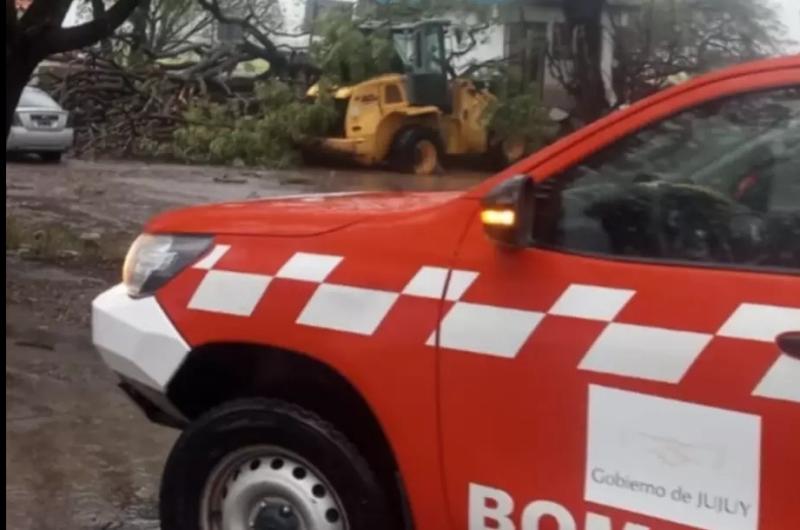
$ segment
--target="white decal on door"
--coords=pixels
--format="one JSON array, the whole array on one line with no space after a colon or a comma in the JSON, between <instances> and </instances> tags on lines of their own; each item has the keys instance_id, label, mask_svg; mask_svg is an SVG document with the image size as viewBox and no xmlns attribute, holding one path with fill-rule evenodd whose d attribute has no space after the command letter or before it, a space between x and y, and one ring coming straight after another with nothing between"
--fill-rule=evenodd
<instances>
[{"instance_id":1,"label":"white decal on door","mask_svg":"<svg viewBox=\"0 0 800 530\"><path fill-rule=\"evenodd\" d=\"M586 472L585 477L585 500L617 508L640 513L702 529L754 530L758 528L761 423L759 416L594 385L590 385Z\"/></svg>"}]
</instances>

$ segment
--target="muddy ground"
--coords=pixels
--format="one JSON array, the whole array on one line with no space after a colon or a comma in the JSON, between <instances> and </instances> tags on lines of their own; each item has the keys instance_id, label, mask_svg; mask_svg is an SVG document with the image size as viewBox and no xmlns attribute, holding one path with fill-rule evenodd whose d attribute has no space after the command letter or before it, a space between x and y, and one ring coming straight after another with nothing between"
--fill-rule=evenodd
<instances>
[{"instance_id":1,"label":"muddy ground","mask_svg":"<svg viewBox=\"0 0 800 530\"><path fill-rule=\"evenodd\" d=\"M69 161L63 164L17 163L6 164L6 467L6 527L18 530L80 529L136 530L158 528L156 494L160 469L177 432L150 424L116 387L116 378L104 368L89 342L89 304L95 295L118 281L120 261L129 242L149 217L168 208L194 203L312 192L393 189L437 190L466 188L486 177L483 173L463 172L424 178L380 172L337 170L264 171L127 163Z\"/></svg>"}]
</instances>

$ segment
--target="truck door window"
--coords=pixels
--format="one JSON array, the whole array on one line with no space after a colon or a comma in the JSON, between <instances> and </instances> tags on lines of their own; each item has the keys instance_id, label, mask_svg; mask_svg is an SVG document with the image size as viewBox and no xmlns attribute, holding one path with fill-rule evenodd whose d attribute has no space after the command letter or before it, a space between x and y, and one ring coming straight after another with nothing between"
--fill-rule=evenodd
<instances>
[{"instance_id":1,"label":"truck door window","mask_svg":"<svg viewBox=\"0 0 800 530\"><path fill-rule=\"evenodd\" d=\"M800 86L727 97L682 112L624 138L563 173L540 184L533 238L536 245L574 252L607 255L624 258L673 261L757 269L800 269Z\"/></svg>"},{"instance_id":2,"label":"truck door window","mask_svg":"<svg viewBox=\"0 0 800 530\"><path fill-rule=\"evenodd\" d=\"M390 84L385 86L384 99L384 103L388 104L403 103L403 98L402 94L398 85L394 84Z\"/></svg>"}]
</instances>

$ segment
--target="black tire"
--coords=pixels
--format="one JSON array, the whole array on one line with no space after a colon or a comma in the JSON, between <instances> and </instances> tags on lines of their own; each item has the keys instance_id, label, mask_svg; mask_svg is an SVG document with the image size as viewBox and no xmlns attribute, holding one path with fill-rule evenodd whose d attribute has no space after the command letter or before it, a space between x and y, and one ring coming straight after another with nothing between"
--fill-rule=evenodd
<instances>
[{"instance_id":1,"label":"black tire","mask_svg":"<svg viewBox=\"0 0 800 530\"><path fill-rule=\"evenodd\" d=\"M288 450L302 457L326 478L339 497L351 530L397 529L399 524L388 519L389 510L384 490L366 461L349 441L331 425L307 410L284 401L261 399L247 399L226 404L210 411L191 424L176 441L165 466L160 493L160 514L162 530L197 530L201 527L200 518L202 496L207 480L215 467L225 456L245 447L266 444Z\"/></svg>"},{"instance_id":2,"label":"black tire","mask_svg":"<svg viewBox=\"0 0 800 530\"><path fill-rule=\"evenodd\" d=\"M48 151L39 153L40 158L45 162L54 163L60 162L62 158L62 152L57 152Z\"/></svg>"},{"instance_id":3,"label":"black tire","mask_svg":"<svg viewBox=\"0 0 800 530\"><path fill-rule=\"evenodd\" d=\"M396 171L424 175L432 174L441 170L441 161L443 150L441 139L433 130L422 127L409 127L398 132L394 138L390 152L390 166ZM417 161L418 150L424 145L430 145L433 149L433 155L435 159L433 163L425 163L423 168Z\"/></svg>"}]
</instances>

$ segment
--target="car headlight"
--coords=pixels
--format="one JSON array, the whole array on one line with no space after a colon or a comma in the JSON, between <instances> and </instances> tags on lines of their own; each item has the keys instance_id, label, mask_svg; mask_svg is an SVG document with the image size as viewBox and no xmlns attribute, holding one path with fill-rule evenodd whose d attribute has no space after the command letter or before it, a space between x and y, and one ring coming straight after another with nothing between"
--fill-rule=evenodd
<instances>
[{"instance_id":1,"label":"car headlight","mask_svg":"<svg viewBox=\"0 0 800 530\"><path fill-rule=\"evenodd\" d=\"M129 295L136 297L152 294L196 259L208 249L212 241L212 237L208 236L186 235L164 235L142 234L134 242L128 252L123 267L123 281L127 288Z\"/></svg>"}]
</instances>

